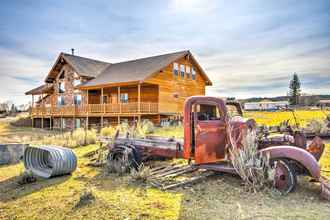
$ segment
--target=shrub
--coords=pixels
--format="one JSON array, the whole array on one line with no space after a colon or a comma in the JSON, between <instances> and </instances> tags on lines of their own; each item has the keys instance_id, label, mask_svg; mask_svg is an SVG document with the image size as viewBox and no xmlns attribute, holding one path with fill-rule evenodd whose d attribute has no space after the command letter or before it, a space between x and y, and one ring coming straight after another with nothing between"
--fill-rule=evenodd
<instances>
[{"instance_id":1,"label":"shrub","mask_svg":"<svg viewBox=\"0 0 330 220\"><path fill-rule=\"evenodd\" d=\"M19 177L18 182L19 185L24 185L29 183L36 182L37 180L35 176L33 175L32 171L28 170L24 171Z\"/></svg>"},{"instance_id":2,"label":"shrub","mask_svg":"<svg viewBox=\"0 0 330 220\"><path fill-rule=\"evenodd\" d=\"M79 146L83 146L91 144L95 144L96 142L97 137L96 130L92 129L93 130L86 130L82 128L79 128L72 132L68 132L61 134L45 137L41 140L42 144L49 145L55 145L67 147L71 147L71 148Z\"/></svg>"},{"instance_id":3,"label":"shrub","mask_svg":"<svg viewBox=\"0 0 330 220\"><path fill-rule=\"evenodd\" d=\"M109 127L105 127L101 129L101 132L100 132L102 136L107 137L113 137L117 129L117 128L110 126Z\"/></svg>"},{"instance_id":4,"label":"shrub","mask_svg":"<svg viewBox=\"0 0 330 220\"><path fill-rule=\"evenodd\" d=\"M85 190L84 190L81 194L78 202L76 203L75 208L79 208L92 203L95 201L96 197L94 195L92 190L91 189L87 189Z\"/></svg>"},{"instance_id":5,"label":"shrub","mask_svg":"<svg viewBox=\"0 0 330 220\"><path fill-rule=\"evenodd\" d=\"M269 185L274 180L275 170L270 166L269 161L269 155L258 154L257 150L258 148L257 144L257 140L255 131L247 130L244 133L242 141L242 147L240 148L236 145L236 141L231 139L232 146L230 150L231 156L231 161L234 168L243 181L248 190L255 192L260 190Z\"/></svg>"},{"instance_id":6,"label":"shrub","mask_svg":"<svg viewBox=\"0 0 330 220\"><path fill-rule=\"evenodd\" d=\"M314 119L310 121L307 127L307 129L309 129L313 132L317 134L321 134L326 133L328 128L327 127L327 123L321 120L318 120Z\"/></svg>"},{"instance_id":7,"label":"shrub","mask_svg":"<svg viewBox=\"0 0 330 220\"><path fill-rule=\"evenodd\" d=\"M135 169L131 169L130 176L133 181L135 182L146 183L151 174L151 170L150 167L144 166L143 162L142 164L141 163L137 170Z\"/></svg>"}]
</instances>

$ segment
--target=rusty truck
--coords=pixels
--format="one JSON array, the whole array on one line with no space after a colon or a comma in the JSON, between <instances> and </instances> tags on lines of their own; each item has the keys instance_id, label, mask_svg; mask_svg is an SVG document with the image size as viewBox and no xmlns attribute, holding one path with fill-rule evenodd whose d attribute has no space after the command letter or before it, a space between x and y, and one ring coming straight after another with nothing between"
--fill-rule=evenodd
<instances>
[{"instance_id":1,"label":"rusty truck","mask_svg":"<svg viewBox=\"0 0 330 220\"><path fill-rule=\"evenodd\" d=\"M179 140L172 138L165 138L153 136L145 138L130 138L127 136L122 137L117 134L115 139L109 147L109 152L108 159L109 163L117 162L126 158L128 168L137 167L141 163L151 158L182 158L188 160L193 168L236 174L236 171L232 165L230 157L230 148L233 144L231 140L235 141L237 146L244 147L241 142L243 131L247 129L256 129L256 122L252 119L247 119L243 118L243 112L239 103L234 101L227 101L220 98L204 96L193 96L186 100L184 106L183 123L184 135L183 140ZM324 145L321 139L316 137L308 145L305 137L301 134L297 133L291 135L287 134L283 134L272 136L269 135L257 134L262 137L258 139L258 153L269 154L271 163L274 166L275 172L274 184L277 189L283 192L291 192L295 187L297 183L296 175L306 175L311 177L316 180L320 180L320 167L318 163L324 149Z\"/></svg>"}]
</instances>

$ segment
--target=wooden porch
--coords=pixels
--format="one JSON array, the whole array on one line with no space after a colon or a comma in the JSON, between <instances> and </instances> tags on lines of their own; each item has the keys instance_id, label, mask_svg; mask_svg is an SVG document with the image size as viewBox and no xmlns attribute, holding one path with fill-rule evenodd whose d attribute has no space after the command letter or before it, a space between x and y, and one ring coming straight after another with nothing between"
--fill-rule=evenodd
<instances>
[{"instance_id":1,"label":"wooden porch","mask_svg":"<svg viewBox=\"0 0 330 220\"><path fill-rule=\"evenodd\" d=\"M84 117L91 116L89 117L97 116L101 116L105 117L109 116L127 116L145 114L158 114L159 112L158 107L158 103L152 102L135 102L131 103L127 103L105 104L94 104L76 105L54 106L47 107L43 106L32 107L31 112L31 117L47 117L54 116L52 117L61 116L67 116Z\"/></svg>"}]
</instances>

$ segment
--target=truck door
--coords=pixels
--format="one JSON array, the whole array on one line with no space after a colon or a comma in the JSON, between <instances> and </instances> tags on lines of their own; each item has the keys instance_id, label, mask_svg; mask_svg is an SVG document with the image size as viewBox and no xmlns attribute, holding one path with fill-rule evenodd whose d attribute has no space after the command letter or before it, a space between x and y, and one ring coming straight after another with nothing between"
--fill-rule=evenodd
<instances>
[{"instance_id":1,"label":"truck door","mask_svg":"<svg viewBox=\"0 0 330 220\"><path fill-rule=\"evenodd\" d=\"M195 140L195 160L196 164L211 163L223 160L225 158L226 136L226 126L224 118L217 104L198 104L194 106L195 118L194 116Z\"/></svg>"}]
</instances>

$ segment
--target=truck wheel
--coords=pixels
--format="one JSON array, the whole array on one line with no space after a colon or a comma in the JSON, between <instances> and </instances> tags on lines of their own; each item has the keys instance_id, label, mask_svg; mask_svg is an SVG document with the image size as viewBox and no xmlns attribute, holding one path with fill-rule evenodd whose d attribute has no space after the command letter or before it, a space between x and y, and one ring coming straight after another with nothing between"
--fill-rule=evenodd
<instances>
[{"instance_id":1,"label":"truck wheel","mask_svg":"<svg viewBox=\"0 0 330 220\"><path fill-rule=\"evenodd\" d=\"M271 167L275 169L274 182L273 180L274 187L278 190L283 194L286 194L294 190L296 186L297 182L297 178L295 172L295 171L288 161L284 159L276 159L272 161L271 162Z\"/></svg>"},{"instance_id":2,"label":"truck wheel","mask_svg":"<svg viewBox=\"0 0 330 220\"><path fill-rule=\"evenodd\" d=\"M117 146L113 149L111 151L108 155L108 168L109 166L111 172L120 173L125 173L129 172L132 168L136 170L139 166L141 162L139 154L133 146L120 145L118 146Z\"/></svg>"}]
</instances>

